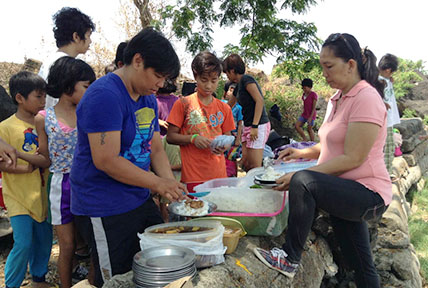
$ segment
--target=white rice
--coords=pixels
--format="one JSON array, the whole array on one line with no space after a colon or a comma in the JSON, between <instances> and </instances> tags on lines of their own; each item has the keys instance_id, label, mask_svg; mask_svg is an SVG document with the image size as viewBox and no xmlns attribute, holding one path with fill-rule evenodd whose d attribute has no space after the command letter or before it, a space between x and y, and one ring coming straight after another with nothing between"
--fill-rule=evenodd
<instances>
[{"instance_id":1,"label":"white rice","mask_svg":"<svg viewBox=\"0 0 428 288\"><path fill-rule=\"evenodd\" d=\"M190 206L185 204L186 199L177 204L175 208L177 213L184 216L203 216L207 215L209 210L209 206L207 202L202 200L198 200L200 201L203 201L203 207L195 209L190 207Z\"/></svg>"},{"instance_id":2,"label":"white rice","mask_svg":"<svg viewBox=\"0 0 428 288\"><path fill-rule=\"evenodd\" d=\"M262 180L270 181L274 181L278 178L284 175L286 173L279 171L275 171L273 167L271 166L270 166L265 169L265 172L261 177Z\"/></svg>"}]
</instances>

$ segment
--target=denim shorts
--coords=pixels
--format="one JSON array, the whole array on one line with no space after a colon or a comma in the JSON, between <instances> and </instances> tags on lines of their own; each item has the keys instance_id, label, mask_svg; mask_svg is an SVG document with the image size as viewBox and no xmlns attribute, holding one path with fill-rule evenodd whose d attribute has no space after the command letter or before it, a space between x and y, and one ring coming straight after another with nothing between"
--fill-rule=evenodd
<instances>
[{"instance_id":1,"label":"denim shorts","mask_svg":"<svg viewBox=\"0 0 428 288\"><path fill-rule=\"evenodd\" d=\"M314 126L315 122L315 121L314 119L310 121L310 122L309 124L308 119L304 118L303 116L299 116L298 121L302 122L303 124L308 122L308 125L313 126Z\"/></svg>"}]
</instances>

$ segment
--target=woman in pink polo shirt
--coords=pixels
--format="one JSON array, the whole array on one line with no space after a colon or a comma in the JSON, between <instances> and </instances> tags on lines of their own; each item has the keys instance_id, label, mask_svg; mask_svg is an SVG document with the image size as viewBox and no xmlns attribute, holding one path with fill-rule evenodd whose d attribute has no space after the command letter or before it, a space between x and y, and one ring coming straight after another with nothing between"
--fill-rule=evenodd
<instances>
[{"instance_id":1,"label":"woman in pink polo shirt","mask_svg":"<svg viewBox=\"0 0 428 288\"><path fill-rule=\"evenodd\" d=\"M270 252L259 248L254 249L256 256L268 266L288 276L293 277L300 261L303 248L318 208L329 213L332 225L343 254L355 271L355 279L358 287L380 287L379 280L372 258L366 221L372 219L378 219L386 209L392 199L392 189L390 179L383 160L383 148L386 136L386 108L382 101L383 93L382 83L378 82L378 71L376 65L376 57L367 49L361 50L358 42L352 35L336 33L329 36L323 45L320 55L320 62L323 68L323 75L331 87L339 90L330 100L328 112L323 124L319 130L320 143L312 147L300 150L294 149L286 149L279 155L282 160L301 158L318 159L318 165L306 170L287 174L277 180L278 185L277 190L289 189L289 205L290 209L286 239L282 248L273 248Z\"/></svg>"}]
</instances>

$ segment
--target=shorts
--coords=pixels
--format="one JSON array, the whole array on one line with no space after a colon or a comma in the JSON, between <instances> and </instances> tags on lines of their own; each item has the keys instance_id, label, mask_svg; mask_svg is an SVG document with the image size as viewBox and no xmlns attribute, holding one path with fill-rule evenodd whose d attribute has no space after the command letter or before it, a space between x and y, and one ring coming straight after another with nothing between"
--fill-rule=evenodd
<instances>
[{"instance_id":1,"label":"shorts","mask_svg":"<svg viewBox=\"0 0 428 288\"><path fill-rule=\"evenodd\" d=\"M244 126L241 139L243 143L247 143L244 145L248 148L257 149L264 149L264 147L268 139L270 133L270 129L271 127L270 122L267 122L267 123L259 125L258 128L258 136L257 140L253 141L250 139L251 127L252 126Z\"/></svg>"},{"instance_id":2,"label":"shorts","mask_svg":"<svg viewBox=\"0 0 428 288\"><path fill-rule=\"evenodd\" d=\"M70 209L71 195L71 189L69 179L69 173L61 174L63 173L50 173L48 180L48 190L47 188L49 205L48 216L48 222L54 225L61 225L66 224L72 222L74 218L72 213Z\"/></svg>"},{"instance_id":3,"label":"shorts","mask_svg":"<svg viewBox=\"0 0 428 288\"><path fill-rule=\"evenodd\" d=\"M114 275L126 273L132 269L133 258L136 253L141 250L137 233L143 233L146 228L155 225L163 223L162 217L158 208L150 197L145 203L133 210L121 214L103 217L75 216L75 220L76 226L80 233L91 249L91 254L94 266L95 278L95 287L102 287L104 282L111 279Z\"/></svg>"},{"instance_id":4,"label":"shorts","mask_svg":"<svg viewBox=\"0 0 428 288\"><path fill-rule=\"evenodd\" d=\"M314 118L309 124L308 119L304 118L303 116L299 116L298 121L302 122L303 124L308 122L308 126L309 125L313 127L315 123L315 122Z\"/></svg>"}]
</instances>

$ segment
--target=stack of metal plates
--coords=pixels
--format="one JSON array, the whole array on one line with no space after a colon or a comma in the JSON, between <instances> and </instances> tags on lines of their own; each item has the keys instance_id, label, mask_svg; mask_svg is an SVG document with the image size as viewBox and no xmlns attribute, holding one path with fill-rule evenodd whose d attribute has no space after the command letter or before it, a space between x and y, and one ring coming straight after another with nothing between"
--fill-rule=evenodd
<instances>
[{"instance_id":1,"label":"stack of metal plates","mask_svg":"<svg viewBox=\"0 0 428 288\"><path fill-rule=\"evenodd\" d=\"M176 280L188 276L194 277L197 272L195 264L195 254L191 249L183 247L170 245L166 246L162 246L146 249L135 254L132 267L134 275L133 280L137 288L144 287L163 287Z\"/></svg>"}]
</instances>

